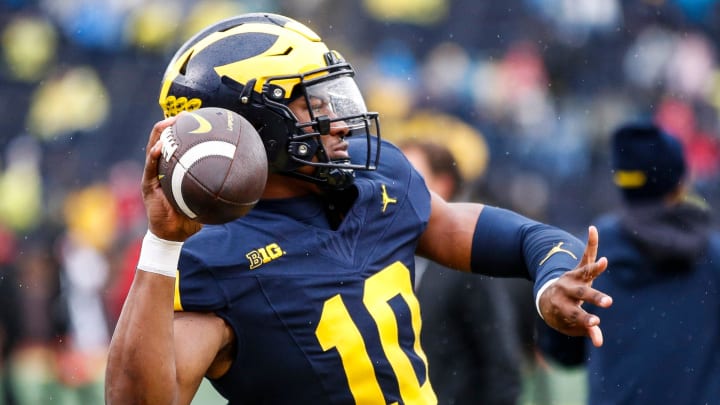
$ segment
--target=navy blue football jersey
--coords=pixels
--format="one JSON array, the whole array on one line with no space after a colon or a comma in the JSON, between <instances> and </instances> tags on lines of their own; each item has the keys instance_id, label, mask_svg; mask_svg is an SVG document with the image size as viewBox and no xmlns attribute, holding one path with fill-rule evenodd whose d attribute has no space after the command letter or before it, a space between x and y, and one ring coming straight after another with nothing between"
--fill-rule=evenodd
<instances>
[{"instance_id":1,"label":"navy blue football jersey","mask_svg":"<svg viewBox=\"0 0 720 405\"><path fill-rule=\"evenodd\" d=\"M418 303L413 291L414 273L414 255L419 235L425 230L430 212L430 195L422 179L396 147L386 142L382 147L382 163L376 172L356 172L355 188L358 195L337 229L329 227L324 204L318 196L262 201L245 217L224 225L205 227L185 243L180 259L175 306L177 311L211 311L226 320L235 332L238 352L227 375L212 382L218 391L233 404L428 404L437 402L428 378L427 362L419 341L421 321Z\"/></svg>"}]
</instances>

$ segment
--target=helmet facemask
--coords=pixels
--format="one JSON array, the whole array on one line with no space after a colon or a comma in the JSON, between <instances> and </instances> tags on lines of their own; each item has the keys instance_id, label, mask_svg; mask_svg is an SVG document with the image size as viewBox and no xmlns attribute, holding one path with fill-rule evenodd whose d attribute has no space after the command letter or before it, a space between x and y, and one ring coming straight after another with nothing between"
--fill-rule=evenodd
<instances>
[{"instance_id":1,"label":"helmet facemask","mask_svg":"<svg viewBox=\"0 0 720 405\"><path fill-rule=\"evenodd\" d=\"M293 95L285 102L274 101L272 97L265 97L265 102L270 108L286 110L286 114L294 120L294 131L288 134L287 152L289 159L285 173L334 188L343 188L350 184L354 176L354 170L375 170L379 158L380 142L372 142L371 137L379 138L379 129L378 114L368 112L359 89L352 77L353 72L347 63L317 70L300 75L268 78L264 87L276 92L279 87L273 85L273 81L286 80L292 77L300 81L293 89ZM330 136L332 128L341 126L348 131L342 138L357 137L364 137L367 145L365 156L357 157L354 163L345 158L333 158L323 146L322 136ZM307 105L308 119L303 121L287 105L301 97ZM303 166L310 166L316 168L312 176L293 170Z\"/></svg>"}]
</instances>

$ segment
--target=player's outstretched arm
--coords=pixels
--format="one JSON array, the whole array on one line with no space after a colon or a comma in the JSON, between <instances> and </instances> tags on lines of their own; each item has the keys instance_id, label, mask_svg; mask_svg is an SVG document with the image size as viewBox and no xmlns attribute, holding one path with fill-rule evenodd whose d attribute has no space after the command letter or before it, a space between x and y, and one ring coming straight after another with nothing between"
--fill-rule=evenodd
<instances>
[{"instance_id":1,"label":"player's outstretched arm","mask_svg":"<svg viewBox=\"0 0 720 405\"><path fill-rule=\"evenodd\" d=\"M600 320L598 316L587 313L581 306L584 302L588 302L599 307L606 308L612 305L612 298L592 287L592 281L600 275L608 266L608 260L603 257L597 260L598 243L599 239L597 229L593 226L589 226L588 239L582 259L576 268L563 274L543 291L539 298L539 311L547 324L561 332L571 336L588 336L596 347L602 346L603 340L602 332L599 326Z\"/></svg>"},{"instance_id":2,"label":"player's outstretched arm","mask_svg":"<svg viewBox=\"0 0 720 405\"><path fill-rule=\"evenodd\" d=\"M199 225L183 218L173 210L161 191L157 176L157 164L160 153L159 135L164 128L172 123L172 118L155 125L151 133L147 149L142 191L149 222L149 232L144 241L136 274L111 341L106 374L106 404L176 404L189 403L192 395L213 357L212 350L213 341L218 346L219 333L212 334L216 337L191 354L183 353L184 347L176 343L193 332L187 322L176 322L173 308L175 277L181 242L199 229Z\"/></svg>"},{"instance_id":3,"label":"player's outstretched arm","mask_svg":"<svg viewBox=\"0 0 720 405\"><path fill-rule=\"evenodd\" d=\"M599 317L588 313L581 308L582 302L589 302L603 308L612 305L612 298L591 287L593 280L607 268L606 258L596 259L598 243L597 230L591 226L587 245L565 231L527 218L509 210L472 203L448 203L432 192L432 210L428 225L419 242L417 253L446 266L461 270L501 277L524 277L535 281L534 291L539 312L550 326L568 335L588 335L595 345L602 345L602 336L599 326Z\"/></svg>"}]
</instances>

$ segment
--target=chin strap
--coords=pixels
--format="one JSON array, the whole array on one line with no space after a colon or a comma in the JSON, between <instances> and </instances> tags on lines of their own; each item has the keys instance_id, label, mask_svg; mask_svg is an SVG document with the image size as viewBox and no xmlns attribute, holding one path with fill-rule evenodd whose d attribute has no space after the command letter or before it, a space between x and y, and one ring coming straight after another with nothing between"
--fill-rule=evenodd
<instances>
[{"instance_id":1,"label":"chin strap","mask_svg":"<svg viewBox=\"0 0 720 405\"><path fill-rule=\"evenodd\" d=\"M324 190L343 190L353 185L355 176L354 171L350 169L322 167L317 167L314 171L312 175L301 173L296 170L283 172L276 172L282 175L299 179L313 183L317 185Z\"/></svg>"},{"instance_id":2,"label":"chin strap","mask_svg":"<svg viewBox=\"0 0 720 405\"><path fill-rule=\"evenodd\" d=\"M353 170L335 167L331 168L325 167L320 167L315 170L316 176L320 179L325 180L320 183L323 187L328 187L337 190L341 190L346 188L354 183L355 174Z\"/></svg>"}]
</instances>

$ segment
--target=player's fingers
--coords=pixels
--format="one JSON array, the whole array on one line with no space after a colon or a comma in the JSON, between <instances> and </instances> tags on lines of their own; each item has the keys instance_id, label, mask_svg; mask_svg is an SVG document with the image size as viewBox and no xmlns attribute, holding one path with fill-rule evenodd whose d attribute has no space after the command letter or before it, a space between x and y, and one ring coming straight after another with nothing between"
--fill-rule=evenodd
<instances>
[{"instance_id":1,"label":"player's fingers","mask_svg":"<svg viewBox=\"0 0 720 405\"><path fill-rule=\"evenodd\" d=\"M583 271L583 276L585 281L591 281L595 279L607 269L608 265L608 261L606 257L602 257L593 263L587 265Z\"/></svg>"},{"instance_id":2,"label":"player's fingers","mask_svg":"<svg viewBox=\"0 0 720 405\"><path fill-rule=\"evenodd\" d=\"M156 141L153 145L149 145L146 154L145 167L144 172L143 183L148 184L157 181L158 165L158 160L160 152L162 146L160 141Z\"/></svg>"},{"instance_id":3,"label":"player's fingers","mask_svg":"<svg viewBox=\"0 0 720 405\"><path fill-rule=\"evenodd\" d=\"M161 153L162 144L160 140L160 136L162 132L176 121L177 117L170 117L156 123L153 127L150 134L146 148L146 154L145 167L143 181L143 185L150 188L144 191L148 192L151 189L159 186L159 182L157 178L158 168L158 159Z\"/></svg>"},{"instance_id":4,"label":"player's fingers","mask_svg":"<svg viewBox=\"0 0 720 405\"><path fill-rule=\"evenodd\" d=\"M595 262L597 255L599 240L598 232L596 226L589 226L588 231L588 238L585 250L581 261L580 266Z\"/></svg>"},{"instance_id":5,"label":"player's fingers","mask_svg":"<svg viewBox=\"0 0 720 405\"><path fill-rule=\"evenodd\" d=\"M582 284L576 286L573 291L569 291L568 295L573 298L582 303L584 302L592 304L599 307L606 308L612 305L612 298L608 295L587 285Z\"/></svg>"},{"instance_id":6,"label":"player's fingers","mask_svg":"<svg viewBox=\"0 0 720 405\"><path fill-rule=\"evenodd\" d=\"M174 117L170 117L163 120L155 123L149 136L148 142L146 146L146 152L149 152L153 145L155 145L160 138L160 136L163 130L174 123L177 118L175 115Z\"/></svg>"},{"instance_id":7,"label":"player's fingers","mask_svg":"<svg viewBox=\"0 0 720 405\"><path fill-rule=\"evenodd\" d=\"M604 340L603 339L603 335L601 330L599 326L595 325L588 328L587 329L587 334L590 339L595 347L599 347L602 346Z\"/></svg>"},{"instance_id":8,"label":"player's fingers","mask_svg":"<svg viewBox=\"0 0 720 405\"><path fill-rule=\"evenodd\" d=\"M596 278L603 272L607 269L608 263L607 258L603 257L596 261L588 263L579 267L572 271L571 275L575 276L585 283L591 283Z\"/></svg>"}]
</instances>

